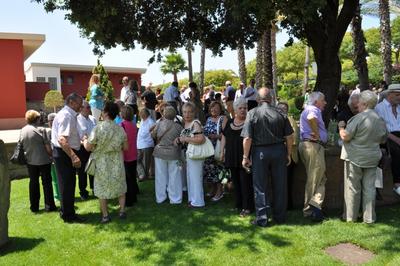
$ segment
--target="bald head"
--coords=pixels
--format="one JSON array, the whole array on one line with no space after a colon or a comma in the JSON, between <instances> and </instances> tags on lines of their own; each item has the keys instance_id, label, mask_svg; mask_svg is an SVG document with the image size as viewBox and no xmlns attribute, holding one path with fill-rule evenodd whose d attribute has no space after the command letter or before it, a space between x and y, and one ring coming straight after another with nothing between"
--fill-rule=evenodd
<instances>
[{"instance_id":1,"label":"bald head","mask_svg":"<svg viewBox=\"0 0 400 266\"><path fill-rule=\"evenodd\" d=\"M271 103L272 99L271 93L271 90L265 87L263 87L258 90L257 100L260 102L264 102Z\"/></svg>"}]
</instances>

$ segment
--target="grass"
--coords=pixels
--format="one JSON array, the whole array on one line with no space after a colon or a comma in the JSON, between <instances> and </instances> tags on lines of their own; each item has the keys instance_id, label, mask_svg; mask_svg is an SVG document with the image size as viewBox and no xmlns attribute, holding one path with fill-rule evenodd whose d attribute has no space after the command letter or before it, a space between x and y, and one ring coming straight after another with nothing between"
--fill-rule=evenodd
<instances>
[{"instance_id":1,"label":"grass","mask_svg":"<svg viewBox=\"0 0 400 266\"><path fill-rule=\"evenodd\" d=\"M380 208L377 212L379 222L373 225L358 223L345 223L334 217L321 224L314 224L303 218L300 210L289 211L288 224L275 226L266 229L253 227L249 223L250 218L240 219L235 211L231 211L232 199L229 195L217 204L208 203L207 207L201 210L188 209L185 205L173 206L166 203L158 205L154 202L153 181L141 183L141 192L138 205L128 210L128 218L125 222L118 219L117 201L112 201L110 205L112 209L112 223L104 225L99 224L100 214L97 200L77 201L77 212L87 219L86 224L64 224L57 213L47 213L31 214L29 210L28 179L12 181L11 205L9 215L10 224L9 233L12 241L0 251L0 265L225 265L342 265L324 253L324 248L342 242L351 242L370 250L377 255L370 265L400 265L400 233L399 206Z\"/></svg>"}]
</instances>

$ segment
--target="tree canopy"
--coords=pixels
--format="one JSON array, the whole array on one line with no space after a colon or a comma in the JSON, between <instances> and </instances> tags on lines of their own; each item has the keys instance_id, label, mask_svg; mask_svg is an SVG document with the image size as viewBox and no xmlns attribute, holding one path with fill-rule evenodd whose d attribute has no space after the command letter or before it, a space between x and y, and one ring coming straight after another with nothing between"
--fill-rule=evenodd
<instances>
[{"instance_id":1,"label":"tree canopy","mask_svg":"<svg viewBox=\"0 0 400 266\"><path fill-rule=\"evenodd\" d=\"M177 73L188 69L185 61L181 55L176 53L172 53L174 54L170 54L166 55L162 62L164 62L163 63L160 69L163 74L172 74L174 78L174 81L177 81Z\"/></svg>"}]
</instances>

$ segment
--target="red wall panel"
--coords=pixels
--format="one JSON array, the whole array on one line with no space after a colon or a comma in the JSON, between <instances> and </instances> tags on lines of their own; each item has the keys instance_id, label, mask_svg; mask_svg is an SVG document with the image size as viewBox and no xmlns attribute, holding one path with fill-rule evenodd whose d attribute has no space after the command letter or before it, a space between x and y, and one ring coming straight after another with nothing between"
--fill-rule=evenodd
<instances>
[{"instance_id":1,"label":"red wall panel","mask_svg":"<svg viewBox=\"0 0 400 266\"><path fill-rule=\"evenodd\" d=\"M48 82L25 82L26 97L27 101L43 101L46 93L50 90Z\"/></svg>"}]
</instances>

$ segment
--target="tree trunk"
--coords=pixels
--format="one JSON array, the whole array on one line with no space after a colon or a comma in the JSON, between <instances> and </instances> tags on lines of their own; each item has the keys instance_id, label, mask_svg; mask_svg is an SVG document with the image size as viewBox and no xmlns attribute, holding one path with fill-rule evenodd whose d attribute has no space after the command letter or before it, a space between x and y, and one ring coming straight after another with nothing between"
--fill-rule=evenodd
<instances>
[{"instance_id":1,"label":"tree trunk","mask_svg":"<svg viewBox=\"0 0 400 266\"><path fill-rule=\"evenodd\" d=\"M383 79L387 84L391 84L392 71L391 48L391 36L390 21L389 0L379 0L379 7L380 25L381 47L382 56L383 62Z\"/></svg>"},{"instance_id":2,"label":"tree trunk","mask_svg":"<svg viewBox=\"0 0 400 266\"><path fill-rule=\"evenodd\" d=\"M261 87L263 83L263 73L262 75L263 69L263 40L264 39L260 38L257 43L256 58L256 76L255 74L256 87L257 89Z\"/></svg>"},{"instance_id":3,"label":"tree trunk","mask_svg":"<svg viewBox=\"0 0 400 266\"><path fill-rule=\"evenodd\" d=\"M271 47L272 65L272 73L273 79L272 77L273 84L273 88L277 95L277 88L278 82L277 71L276 52L277 51L276 46L276 37L278 30L278 26L274 23L272 24L271 35Z\"/></svg>"},{"instance_id":4,"label":"tree trunk","mask_svg":"<svg viewBox=\"0 0 400 266\"><path fill-rule=\"evenodd\" d=\"M263 86L265 86L271 89L272 89L273 81L272 82L273 77L272 72L272 64L271 43L271 25L269 24L268 23L267 27L263 33L263 63Z\"/></svg>"},{"instance_id":5,"label":"tree trunk","mask_svg":"<svg viewBox=\"0 0 400 266\"><path fill-rule=\"evenodd\" d=\"M9 241L8 228L8 214L10 203L10 190L11 186L8 169L8 157L6 149L4 142L0 138L0 249L4 245Z\"/></svg>"},{"instance_id":6,"label":"tree trunk","mask_svg":"<svg viewBox=\"0 0 400 266\"><path fill-rule=\"evenodd\" d=\"M204 44L201 44L201 53L200 64L200 68L199 87L201 95L203 95L204 84L204 80L205 64L205 58L206 48Z\"/></svg>"},{"instance_id":7,"label":"tree trunk","mask_svg":"<svg viewBox=\"0 0 400 266\"><path fill-rule=\"evenodd\" d=\"M305 51L305 55L304 72L304 78L303 91L303 95L305 94L308 88L309 79L309 75L310 57L310 46L307 45Z\"/></svg>"},{"instance_id":8,"label":"tree trunk","mask_svg":"<svg viewBox=\"0 0 400 266\"><path fill-rule=\"evenodd\" d=\"M188 68L189 82L192 82L193 80L193 75L192 58L192 49L193 49L191 41L189 41L187 45L188 61Z\"/></svg>"},{"instance_id":9,"label":"tree trunk","mask_svg":"<svg viewBox=\"0 0 400 266\"><path fill-rule=\"evenodd\" d=\"M361 91L369 89L368 68L366 58L368 54L365 47L365 39L364 34L362 28L362 18L360 14L360 4L357 8L356 13L353 19L351 24L352 28L352 35L354 46L354 59L353 57L354 66L357 71L358 78Z\"/></svg>"},{"instance_id":10,"label":"tree trunk","mask_svg":"<svg viewBox=\"0 0 400 266\"><path fill-rule=\"evenodd\" d=\"M173 76L174 81L176 81L177 83L178 80L176 71L175 73L174 71Z\"/></svg>"},{"instance_id":11,"label":"tree trunk","mask_svg":"<svg viewBox=\"0 0 400 266\"><path fill-rule=\"evenodd\" d=\"M245 57L245 52L244 47L242 43L240 43L237 50L238 52L238 59L239 71L239 75L240 81L246 84L247 79L247 75Z\"/></svg>"},{"instance_id":12,"label":"tree trunk","mask_svg":"<svg viewBox=\"0 0 400 266\"><path fill-rule=\"evenodd\" d=\"M395 51L395 63L397 67L399 64L400 49L398 48L396 48Z\"/></svg>"}]
</instances>

